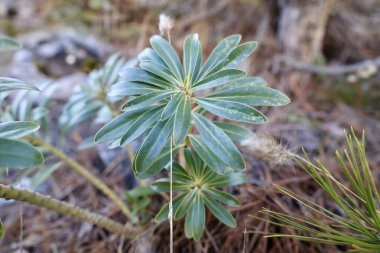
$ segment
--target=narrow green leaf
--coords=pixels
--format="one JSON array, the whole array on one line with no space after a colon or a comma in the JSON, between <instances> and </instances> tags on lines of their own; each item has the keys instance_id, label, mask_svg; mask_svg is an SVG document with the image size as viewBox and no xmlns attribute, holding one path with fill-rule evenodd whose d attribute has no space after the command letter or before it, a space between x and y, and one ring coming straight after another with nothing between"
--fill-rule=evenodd
<instances>
[{"instance_id":1,"label":"narrow green leaf","mask_svg":"<svg viewBox=\"0 0 380 253\"><path fill-rule=\"evenodd\" d=\"M170 83L179 86L181 85L181 81L177 79L167 67L150 61L144 61L139 64L139 66L149 72L161 77Z\"/></svg>"},{"instance_id":2,"label":"narrow green leaf","mask_svg":"<svg viewBox=\"0 0 380 253\"><path fill-rule=\"evenodd\" d=\"M186 215L185 220L184 227L185 237L189 239L193 238L193 223L192 219L193 217L189 212L192 212L192 205L191 207L190 205L188 214Z\"/></svg>"},{"instance_id":3,"label":"narrow green leaf","mask_svg":"<svg viewBox=\"0 0 380 253\"><path fill-rule=\"evenodd\" d=\"M0 138L0 168L25 168L34 167L43 163L44 159L42 154L38 150L32 146L26 143L20 141L2 138Z\"/></svg>"},{"instance_id":4,"label":"narrow green leaf","mask_svg":"<svg viewBox=\"0 0 380 253\"><path fill-rule=\"evenodd\" d=\"M128 111L121 114L114 119L108 123L97 132L95 136L95 142L99 143L103 143L120 138L129 128L134 122L134 120L142 115L146 112L152 110L159 110L154 108L156 107L154 106L147 107Z\"/></svg>"},{"instance_id":5,"label":"narrow green leaf","mask_svg":"<svg viewBox=\"0 0 380 253\"><path fill-rule=\"evenodd\" d=\"M0 77L0 92L15 90L23 89L24 90L31 90L40 91L38 88L33 85L17 79L6 77Z\"/></svg>"},{"instance_id":6,"label":"narrow green leaf","mask_svg":"<svg viewBox=\"0 0 380 253\"><path fill-rule=\"evenodd\" d=\"M194 80L195 81L200 69L200 66L202 58L202 51L201 44L198 37L198 34L192 34L187 37L184 42L183 49L183 62L185 74L185 77L190 77L190 80L191 84Z\"/></svg>"},{"instance_id":7,"label":"narrow green leaf","mask_svg":"<svg viewBox=\"0 0 380 253\"><path fill-rule=\"evenodd\" d=\"M203 196L204 203L205 203L207 207L215 217L228 226L234 228L236 227L236 222L232 215L220 204L216 201L210 198Z\"/></svg>"},{"instance_id":8,"label":"narrow green leaf","mask_svg":"<svg viewBox=\"0 0 380 253\"><path fill-rule=\"evenodd\" d=\"M191 118L191 106L190 97L185 95L184 94L184 99L181 100L174 115L174 141L175 145L178 145L183 142L190 128Z\"/></svg>"},{"instance_id":9,"label":"narrow green leaf","mask_svg":"<svg viewBox=\"0 0 380 253\"><path fill-rule=\"evenodd\" d=\"M21 48L21 44L14 39L7 36L1 35L0 36L0 50L8 50L19 49Z\"/></svg>"},{"instance_id":10,"label":"narrow green leaf","mask_svg":"<svg viewBox=\"0 0 380 253\"><path fill-rule=\"evenodd\" d=\"M170 183L169 179L163 178L157 180L151 184L151 188L155 191L160 192L169 192L170 190ZM191 186L190 184L174 181L172 183L173 191L178 191L187 190L191 188Z\"/></svg>"},{"instance_id":11,"label":"narrow green leaf","mask_svg":"<svg viewBox=\"0 0 380 253\"><path fill-rule=\"evenodd\" d=\"M212 187L222 187L233 186L245 183L246 181L247 183L247 176L243 173L239 172L236 172L232 173L225 173L225 174L218 177L211 178L205 182L207 186Z\"/></svg>"},{"instance_id":12,"label":"narrow green leaf","mask_svg":"<svg viewBox=\"0 0 380 253\"><path fill-rule=\"evenodd\" d=\"M182 70L181 63L175 50L167 41L160 36L156 35L155 35L151 37L150 42L153 49L161 58L177 78L178 80L182 81Z\"/></svg>"},{"instance_id":13,"label":"narrow green leaf","mask_svg":"<svg viewBox=\"0 0 380 253\"><path fill-rule=\"evenodd\" d=\"M231 101L204 98L200 98L195 100L197 104L201 106L208 111L216 115L228 119L248 123L259 124L266 123L267 121L266 117L260 112L254 108L245 104L240 103Z\"/></svg>"},{"instance_id":14,"label":"narrow green leaf","mask_svg":"<svg viewBox=\"0 0 380 253\"><path fill-rule=\"evenodd\" d=\"M216 155L214 153L205 143L202 139L196 136L190 135L190 139L193 146L196 152L201 158L212 170L221 175L224 174L226 167L224 162Z\"/></svg>"},{"instance_id":15,"label":"narrow green leaf","mask_svg":"<svg viewBox=\"0 0 380 253\"><path fill-rule=\"evenodd\" d=\"M150 128L151 125L157 121L162 113L163 109L163 106L160 106L146 112L140 116L136 118L130 126L125 132L122 137L120 141L120 146L124 146L128 144L137 138Z\"/></svg>"},{"instance_id":16,"label":"narrow green leaf","mask_svg":"<svg viewBox=\"0 0 380 253\"><path fill-rule=\"evenodd\" d=\"M120 70L124 67L127 62L125 58L120 54L118 53L114 53L116 54L111 55L108 59L101 71L103 71L101 78L101 81L104 86L106 86L114 84L118 79Z\"/></svg>"},{"instance_id":17,"label":"narrow green leaf","mask_svg":"<svg viewBox=\"0 0 380 253\"><path fill-rule=\"evenodd\" d=\"M216 200L220 202L231 206L236 207L240 206L240 202L237 198L232 195L225 192L219 190L215 188L205 188L205 190L204 191L210 196Z\"/></svg>"},{"instance_id":18,"label":"narrow green leaf","mask_svg":"<svg viewBox=\"0 0 380 253\"><path fill-rule=\"evenodd\" d=\"M243 71L235 69L225 69L212 74L201 80L193 86L192 91L197 91L211 88L222 85L226 83L242 77L246 75L247 74Z\"/></svg>"},{"instance_id":19,"label":"narrow green leaf","mask_svg":"<svg viewBox=\"0 0 380 253\"><path fill-rule=\"evenodd\" d=\"M221 87L216 90L216 92L220 92L227 89L238 88L248 87L265 86L267 85L267 82L263 79L261 77L255 76L247 76L245 77L244 77L234 81L227 85Z\"/></svg>"},{"instance_id":20,"label":"narrow green leaf","mask_svg":"<svg viewBox=\"0 0 380 253\"><path fill-rule=\"evenodd\" d=\"M192 233L194 240L198 241L201 237L205 226L205 209L203 199L198 191L195 196L193 204L191 209L190 210L187 215L191 215L192 217L191 219L193 223L193 229Z\"/></svg>"},{"instance_id":21,"label":"narrow green leaf","mask_svg":"<svg viewBox=\"0 0 380 253\"><path fill-rule=\"evenodd\" d=\"M167 68L167 66L163 60L156 54L152 48L146 48L138 55L138 59L140 62L144 62L147 61L155 63L159 65L166 66Z\"/></svg>"},{"instance_id":22,"label":"narrow green leaf","mask_svg":"<svg viewBox=\"0 0 380 253\"><path fill-rule=\"evenodd\" d=\"M213 123L215 124L221 129L229 136L232 141L241 142L241 141L246 139L253 135L254 135L254 133L245 127L234 124L223 122L218 122L214 121Z\"/></svg>"},{"instance_id":23,"label":"narrow green leaf","mask_svg":"<svg viewBox=\"0 0 380 253\"><path fill-rule=\"evenodd\" d=\"M171 148L170 149L170 145L167 144L165 147L157 157L146 167L144 171L138 172L140 173L136 177L141 180L146 179L155 175L160 172L163 168L169 164L171 160L170 151L172 150L173 156L172 154L173 157L177 154L179 150L179 146ZM133 166L134 172L138 171L137 168L135 161L134 160Z\"/></svg>"},{"instance_id":24,"label":"narrow green leaf","mask_svg":"<svg viewBox=\"0 0 380 253\"><path fill-rule=\"evenodd\" d=\"M184 96L182 92L178 92L174 97L172 97L165 107L165 108L162 113L161 118L161 120L165 120L171 116L172 116L181 102L184 98Z\"/></svg>"},{"instance_id":25,"label":"narrow green leaf","mask_svg":"<svg viewBox=\"0 0 380 253\"><path fill-rule=\"evenodd\" d=\"M214 69L211 73L213 73L222 69L232 69L237 67L243 61L255 50L257 46L257 42L252 41L254 42L250 42L244 43L238 46L230 52L230 53L226 59L217 66Z\"/></svg>"},{"instance_id":26,"label":"narrow green leaf","mask_svg":"<svg viewBox=\"0 0 380 253\"><path fill-rule=\"evenodd\" d=\"M127 96L140 95L152 92L161 90L162 88L152 85L144 83L128 81L122 81L120 82L115 84L111 86L109 91L107 94L110 96Z\"/></svg>"},{"instance_id":27,"label":"narrow green leaf","mask_svg":"<svg viewBox=\"0 0 380 253\"><path fill-rule=\"evenodd\" d=\"M13 121L15 122L10 122L0 123L0 137L3 138L9 138L13 139L14 138L19 138L32 133L38 130L40 127L37 123L29 121Z\"/></svg>"},{"instance_id":28,"label":"narrow green leaf","mask_svg":"<svg viewBox=\"0 0 380 253\"><path fill-rule=\"evenodd\" d=\"M161 222L167 219L168 219L169 209L169 205L168 203L164 205L156 215L155 219L157 223L158 222ZM186 195L186 193L184 193L179 195L173 199L173 214L177 210L180 203Z\"/></svg>"},{"instance_id":29,"label":"narrow green leaf","mask_svg":"<svg viewBox=\"0 0 380 253\"><path fill-rule=\"evenodd\" d=\"M177 220L175 221L182 219L188 212L192 202L196 194L196 190L194 189L192 190L186 194L186 195L181 201L178 206L177 210L174 212L173 210L174 216L174 220Z\"/></svg>"},{"instance_id":30,"label":"narrow green leaf","mask_svg":"<svg viewBox=\"0 0 380 253\"><path fill-rule=\"evenodd\" d=\"M184 155L186 163L188 170L193 174L191 175L197 179L200 179L202 169L199 163L197 163L196 158L190 148L185 148L184 151Z\"/></svg>"},{"instance_id":31,"label":"narrow green leaf","mask_svg":"<svg viewBox=\"0 0 380 253\"><path fill-rule=\"evenodd\" d=\"M199 80L200 80L206 76L227 57L232 50L239 44L241 37L240 35L231 35L222 40L213 50L212 52L204 64L199 75L198 81Z\"/></svg>"},{"instance_id":32,"label":"narrow green leaf","mask_svg":"<svg viewBox=\"0 0 380 253\"><path fill-rule=\"evenodd\" d=\"M165 121L159 121L152 129L138 151L135 157L134 168L137 176L142 172L147 169L150 165L160 154L164 147L167 142L170 135L171 134L174 121L174 117L172 117ZM162 168L158 168L159 170Z\"/></svg>"},{"instance_id":33,"label":"narrow green leaf","mask_svg":"<svg viewBox=\"0 0 380 253\"><path fill-rule=\"evenodd\" d=\"M206 97L219 100L224 100L233 101L249 105L260 106L279 106L287 104L290 102L290 99L284 94L277 90L268 87L262 86L247 86L241 87L229 88L219 91L212 93Z\"/></svg>"},{"instance_id":34,"label":"narrow green leaf","mask_svg":"<svg viewBox=\"0 0 380 253\"><path fill-rule=\"evenodd\" d=\"M126 81L131 81L144 83L153 85L159 87L164 88L168 88L173 87L175 86L171 84L164 79L147 71L140 68L134 68L126 67L128 68L123 68L120 72L120 76Z\"/></svg>"},{"instance_id":35,"label":"narrow green leaf","mask_svg":"<svg viewBox=\"0 0 380 253\"><path fill-rule=\"evenodd\" d=\"M156 91L145 94L137 97L127 102L127 103L122 106L122 110L126 111L138 109L151 105L164 99L167 98L172 95L176 92L172 90L163 90L161 91Z\"/></svg>"},{"instance_id":36,"label":"narrow green leaf","mask_svg":"<svg viewBox=\"0 0 380 253\"><path fill-rule=\"evenodd\" d=\"M178 163L174 161L173 164L173 172L172 170L173 177L173 181L177 181L187 183L192 183L193 181L192 179L184 168Z\"/></svg>"}]
</instances>

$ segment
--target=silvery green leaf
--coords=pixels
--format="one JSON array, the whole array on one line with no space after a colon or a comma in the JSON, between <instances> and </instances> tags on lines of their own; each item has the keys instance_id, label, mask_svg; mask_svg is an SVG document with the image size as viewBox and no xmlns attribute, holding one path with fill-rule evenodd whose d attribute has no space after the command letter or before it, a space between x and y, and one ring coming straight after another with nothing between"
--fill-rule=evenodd
<instances>
[{"instance_id":1,"label":"silvery green leaf","mask_svg":"<svg viewBox=\"0 0 380 253\"><path fill-rule=\"evenodd\" d=\"M196 99L196 103L208 111L216 115L228 119L248 123L259 124L266 123L267 121L266 117L259 111L254 108L249 106L245 104L240 103L231 101L214 99L208 98L200 98Z\"/></svg>"}]
</instances>

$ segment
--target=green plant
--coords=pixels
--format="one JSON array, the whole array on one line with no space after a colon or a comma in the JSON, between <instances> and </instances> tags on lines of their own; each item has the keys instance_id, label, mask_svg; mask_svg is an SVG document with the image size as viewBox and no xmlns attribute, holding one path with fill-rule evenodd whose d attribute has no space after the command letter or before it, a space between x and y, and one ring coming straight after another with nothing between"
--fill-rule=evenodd
<instances>
[{"instance_id":1,"label":"green plant","mask_svg":"<svg viewBox=\"0 0 380 253\"><path fill-rule=\"evenodd\" d=\"M95 139L96 143L107 143L110 147L125 146L144 135L144 139L135 156L129 152L135 174L140 180L156 176L163 168L169 169L169 179L159 179L150 186L156 191L165 191L176 192L176 199L163 206L156 218L160 221L171 215L176 221L185 217L185 235L189 238L200 239L204 230L206 208L220 220L230 227L235 227L236 223L233 217L223 205L238 206L240 201L222 189L244 183L247 179L241 170L245 170L245 161L233 141L239 141L253 134L250 130L236 124L209 119L210 114L230 120L248 123L261 124L267 121L264 115L252 106L278 106L290 103L288 97L276 90L266 86L266 82L261 77L246 77L244 72L235 68L252 53L257 45L256 41L240 44L241 35L229 36L220 42L202 66L202 50L198 35L194 34L187 37L184 43L183 58L183 67L173 47L166 40L159 36L153 36L150 41L153 48L147 48L138 56L139 67L132 67L119 55L111 56L104 67L91 73L86 84L83 84L64 108L60 120L62 136L75 125L87 119L94 119L97 124L115 117L96 134ZM27 121L15 129L6 125L4 129L11 129L13 134L38 147L44 152L52 154L86 179L116 203L128 218L130 222L136 223L139 216L137 212L145 209L150 202L147 198L152 192L145 187L137 188L125 197L132 206L127 206L118 196L88 170L66 155L58 148L37 135L38 124ZM122 225L67 204L25 191L0 185L0 197L23 201L102 226L114 232L138 231L138 227L134 229L121 229ZM20 106L3 112L4 117L42 122L46 115L45 102L36 108L30 105L34 103L33 96L27 96ZM121 115L117 110L119 101L124 101ZM33 110L41 117L33 117ZM34 150L40 152L28 144L21 142ZM24 88L33 88L24 83ZM125 97L132 98L125 103ZM178 162L172 161L178 158Z\"/></svg>"},{"instance_id":2,"label":"green plant","mask_svg":"<svg viewBox=\"0 0 380 253\"><path fill-rule=\"evenodd\" d=\"M85 82L79 85L72 96L62 109L62 112L59 119L62 135L66 133L71 128L87 119L93 119L93 124L105 123L112 119L112 117L117 115L116 103L125 97L119 96L110 96L108 93L109 88L119 80L119 73L122 67L129 66L134 66L135 60L128 61L119 54L113 54L108 59L102 68L92 71Z\"/></svg>"},{"instance_id":3,"label":"green plant","mask_svg":"<svg viewBox=\"0 0 380 253\"><path fill-rule=\"evenodd\" d=\"M185 148L185 158L188 170L184 169L179 163L173 162L173 180L172 184L173 190L179 193L177 197L173 200L173 214L174 220L179 220L186 216L185 221L185 233L188 238L194 237L195 240L199 240L202 234L205 224L205 206L210 210L213 215L226 225L232 227L236 227L236 222L232 216L220 203L236 207L240 205L239 200L231 195L218 189L222 187L228 187L238 185L246 182L246 175L241 172L234 172L231 168L221 176L216 173L201 160L199 156L188 148ZM167 179L160 179L151 184L152 189L159 192L170 192L170 181ZM167 218L169 213L169 204L165 204L156 216L156 221L161 221Z\"/></svg>"},{"instance_id":4,"label":"green plant","mask_svg":"<svg viewBox=\"0 0 380 253\"><path fill-rule=\"evenodd\" d=\"M32 167L43 163L43 156L39 151L30 145L17 139L30 134L38 130L40 126L32 121L10 121L6 122L0 123L0 167L4 168L13 167ZM15 90L32 90L39 91L39 89L33 85L13 78L4 77L0 77L0 84L1 102L6 97L8 92ZM17 49L21 47L19 43L11 38L4 36L0 36L0 50L6 50Z\"/></svg>"},{"instance_id":5,"label":"green plant","mask_svg":"<svg viewBox=\"0 0 380 253\"><path fill-rule=\"evenodd\" d=\"M307 156L303 163L299 162L301 166L318 184L327 194L340 211L336 212L324 208L302 196L280 186L275 186L282 193L294 199L309 209L312 213L307 217L302 218L265 209L262 212L268 216L267 222L280 226L298 231L298 234L271 234L266 237L289 237L305 241L337 245L343 245L351 249L350 252L379 252L380 248L380 223L379 206L380 200L375 181L368 163L365 153L365 135L363 130L361 143L352 129L350 134L346 134L346 138L348 146L348 151L344 149L344 155L337 151L336 156L347 180L351 189L348 189L332 176L331 172L317 159L316 164L312 163Z\"/></svg>"},{"instance_id":6,"label":"green plant","mask_svg":"<svg viewBox=\"0 0 380 253\"><path fill-rule=\"evenodd\" d=\"M183 66L175 50L168 41L156 35L150 39L152 48L147 48L138 56L139 68L124 67L120 72L121 81L111 87L110 94L118 96L135 96L122 106L122 113L99 130L95 137L95 142L123 146L142 136L146 136L135 156L132 168L139 179L145 179L154 176L170 163L177 153L184 171L192 183L187 186L187 192L202 179L202 185L207 185L204 178L200 178L190 170L199 170L216 180L228 176L231 170L245 170L245 160L232 140L251 133L245 128L229 123L214 122L205 116L212 114L230 120L248 123L261 124L267 121L264 115L252 106L279 106L289 103L289 98L277 90L267 87L265 81L258 77L245 77L246 73L235 68L255 50L257 42L249 42L239 45L241 35L229 36L220 42L202 66L202 49L197 33L186 37L183 49ZM200 219L195 227L190 225L185 226L186 236L197 240L201 237L204 225L204 203L213 203L208 194L197 193L192 200L188 203L182 216L188 211L192 210L187 217L193 216L197 205ZM219 87L205 96L204 91L217 87ZM189 147L185 153L188 159L183 160L184 147ZM176 187L173 181L173 191L185 191ZM197 164L189 164L190 160L196 160ZM178 164L173 166L178 170ZM218 218L223 219L219 213Z\"/></svg>"},{"instance_id":7,"label":"green plant","mask_svg":"<svg viewBox=\"0 0 380 253\"><path fill-rule=\"evenodd\" d=\"M55 151L66 162L72 167L76 168L89 178L94 180L100 188L106 191L112 196L116 196L114 199L118 200L117 196L111 191L106 186L83 167L82 167L55 148L38 138L32 136L31 134L36 133L40 125L32 121L43 121L47 113L46 108L47 99L40 96L36 101L36 94L27 94L20 92L17 96L12 106L6 106L1 108L1 121L13 120L6 122L0 123L0 168L33 168L43 163L44 158L41 152L36 148L25 142L25 140L42 145L48 148L48 151ZM132 229L117 222L111 220L103 216L95 214L49 197L0 184L0 197L2 198L25 202L50 209L60 214L64 214L82 221L86 221L120 234L132 233L128 236L131 236L139 229ZM4 103L10 91L17 90L25 90L40 91L36 86L19 80L5 77L0 77L0 101ZM16 49L22 46L16 41L7 37L0 37L0 49ZM49 174L45 171L37 175L41 176L33 181L34 188ZM50 167L46 168L50 173L58 167L56 163ZM124 204L122 201L118 202L127 215L128 208L123 209ZM3 236L3 227L0 220L0 236ZM33 107L33 103L38 101L38 107ZM14 140L22 137L24 140ZM14 121L20 119L25 121Z\"/></svg>"}]
</instances>

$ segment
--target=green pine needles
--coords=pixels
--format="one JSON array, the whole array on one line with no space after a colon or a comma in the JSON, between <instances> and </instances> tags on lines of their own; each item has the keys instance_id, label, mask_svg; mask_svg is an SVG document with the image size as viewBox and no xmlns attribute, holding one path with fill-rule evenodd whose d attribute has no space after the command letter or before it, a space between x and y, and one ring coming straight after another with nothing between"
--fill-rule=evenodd
<instances>
[{"instance_id":1,"label":"green pine needles","mask_svg":"<svg viewBox=\"0 0 380 253\"><path fill-rule=\"evenodd\" d=\"M261 124L267 121L264 115L252 106L280 106L290 102L289 98L277 90L267 87L265 81L259 77L247 77L244 71L235 68L257 48L257 42L248 42L239 45L241 35L233 35L221 40L202 66L202 48L197 33L187 37L184 42L182 64L175 50L168 41L156 35L150 39L151 47L144 50L138 55L139 67L134 68L126 67L121 70L119 82L110 88L110 95L133 97L122 106L122 113L103 127L96 135L95 142L106 143L111 146L124 146L144 135L144 139L134 158L133 167L136 176L140 179L150 178L158 173L170 163L171 155L185 156L184 162L174 164L174 191L179 191L175 201L174 212L175 220L186 216L185 227L186 236L197 240L201 237L205 222L205 206L220 220L233 228L236 224L232 217L220 203L238 205L238 200L216 188L235 185L245 182L244 174L237 172L245 169L245 161L233 141L252 132L247 129L234 124L211 121L207 116L211 114L233 121L256 124ZM158 191L168 190L168 180L160 180L151 186ZM164 217L169 207L165 206L158 215L160 219ZM173 154L169 153L173 142Z\"/></svg>"},{"instance_id":2,"label":"green pine needles","mask_svg":"<svg viewBox=\"0 0 380 253\"><path fill-rule=\"evenodd\" d=\"M330 172L318 159L314 165L307 157L306 166L300 164L303 168L318 184L327 193L329 197L336 205L340 212L333 212L322 207L302 196L282 187L276 186L282 193L287 195L296 200L310 210L311 214L307 217L302 218L265 209L262 211L269 216L268 222L280 226L298 231L298 234L272 234L267 236L272 237L291 237L299 240L336 245L344 245L352 252L380 252L380 222L379 207L380 199L374 179L365 154L365 137L364 131L360 142L352 129L350 134L346 134L346 138L348 146L348 150L344 150L344 154L336 152L337 159L340 164L350 188L348 189L332 176Z\"/></svg>"}]
</instances>

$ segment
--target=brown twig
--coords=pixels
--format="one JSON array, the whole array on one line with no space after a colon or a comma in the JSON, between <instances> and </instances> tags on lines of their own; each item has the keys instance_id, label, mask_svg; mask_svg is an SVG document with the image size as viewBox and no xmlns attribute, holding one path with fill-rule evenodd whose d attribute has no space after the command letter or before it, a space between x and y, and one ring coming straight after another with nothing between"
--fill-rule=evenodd
<instances>
[{"instance_id":1,"label":"brown twig","mask_svg":"<svg viewBox=\"0 0 380 253\"><path fill-rule=\"evenodd\" d=\"M308 63L302 62L292 58L286 57L279 57L279 61L284 63L295 69L315 74L324 75L341 75L359 71L366 68L370 66L380 66L380 57L372 59L368 59L363 61L352 64L346 65L336 65L324 67L318 66L313 65Z\"/></svg>"}]
</instances>

